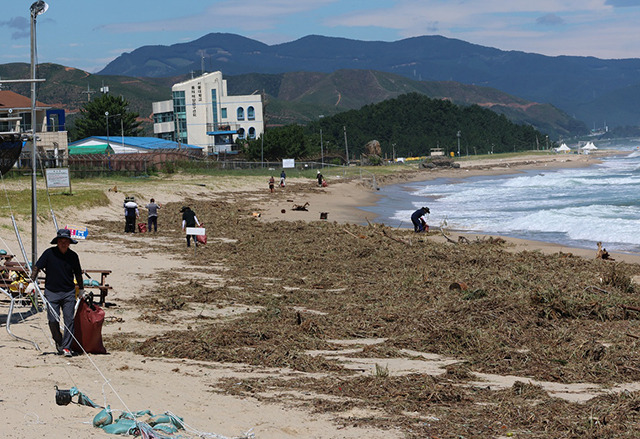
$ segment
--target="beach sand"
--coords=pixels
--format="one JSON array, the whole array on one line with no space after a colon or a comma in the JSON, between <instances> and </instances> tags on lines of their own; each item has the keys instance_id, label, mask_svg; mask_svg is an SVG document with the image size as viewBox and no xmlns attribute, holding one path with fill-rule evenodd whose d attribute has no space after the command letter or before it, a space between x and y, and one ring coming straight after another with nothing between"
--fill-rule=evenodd
<instances>
[{"instance_id":1,"label":"beach sand","mask_svg":"<svg viewBox=\"0 0 640 439\"><path fill-rule=\"evenodd\" d=\"M109 437L90 423L99 410L79 405L57 406L54 385L64 390L74 386L101 405L107 403L117 410L151 410L154 414L170 411L184 418L186 423L195 429L229 437L239 437L251 430L259 439L292 438L402 438L401 432L379 430L347 422L337 424L332 416L285 404L270 403L211 391L218 379L231 377L240 380L246 377L301 376L298 372L237 364L213 363L179 359L150 358L124 351L115 351L107 355L76 356L70 359L54 355L44 312L30 316L26 313L23 320L16 318L11 327L15 334L38 342L41 352L28 343L12 339L3 328L0 332L3 371L0 377L1 397L0 438L28 438ZM327 172L328 188L319 189L304 179L289 179L287 188L270 195L262 179L233 180L213 177L195 178L185 181L179 177L139 187L123 184L117 193L105 191L111 202L109 206L81 211L64 211L57 214L59 223L83 224L96 218L122 220L122 194L135 192L139 199L147 200L152 197L163 203L203 197L214 202L239 196L253 198L259 207L260 221L307 221L319 219L321 212L328 212L328 221L363 224L373 219L370 213L357 208L374 203L378 195L374 189L357 181L342 182ZM185 328L193 323L193 316L176 314L168 325L149 325L138 319L138 311L124 302L154 285L156 274L167 270L196 271L183 256L162 251L163 242L152 235L136 234L80 243L73 248L80 254L83 267L113 270L107 281L113 288L106 300L116 306L106 308L105 336L124 333L151 335L173 329ZM510 173L523 169L576 166L587 166L597 159L581 156L537 156L523 159L462 162L461 169L409 170L378 180L379 184L426 180L432 178ZM569 249L556 245L508 238L512 251L535 250L547 253L567 252L593 259L596 250ZM55 235L53 226L42 221L39 225L39 251L44 250ZM15 254L19 252L13 230L5 224L0 230L4 247ZM224 282L224 266L199 275L212 285ZM212 317L221 317L252 310L230 306L210 313ZM593 386L581 390L571 389L558 391L573 392L577 400L593 395ZM23 241L29 252L28 219L22 219ZM611 255L619 260L640 263L639 255ZM374 414L346 412L341 415L343 419ZM8 306L5 300L0 309L0 319L5 322ZM309 202L308 211L294 211L292 206ZM412 369L411 361L403 360L396 369ZM163 221L169 215L160 209L160 227L169 227ZM292 195L290 187L309 187ZM445 240L442 236L432 235L428 239ZM183 239L178 230L176 238ZM153 248L146 247L151 240Z\"/></svg>"}]
</instances>

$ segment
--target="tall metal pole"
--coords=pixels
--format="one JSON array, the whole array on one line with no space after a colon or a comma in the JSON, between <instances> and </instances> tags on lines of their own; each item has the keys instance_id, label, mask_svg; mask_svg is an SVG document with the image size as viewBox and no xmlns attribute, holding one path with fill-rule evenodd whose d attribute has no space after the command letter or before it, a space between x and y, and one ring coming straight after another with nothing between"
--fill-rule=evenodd
<instances>
[{"instance_id":1,"label":"tall metal pole","mask_svg":"<svg viewBox=\"0 0 640 439\"><path fill-rule=\"evenodd\" d=\"M346 158L347 162L347 166L351 165L350 164L348 146L347 139L346 126L343 126L345 142Z\"/></svg>"},{"instance_id":2,"label":"tall metal pole","mask_svg":"<svg viewBox=\"0 0 640 439\"><path fill-rule=\"evenodd\" d=\"M459 158L460 156L460 139L461 133L459 130L457 133L457 145L458 149L457 152Z\"/></svg>"},{"instance_id":3,"label":"tall metal pole","mask_svg":"<svg viewBox=\"0 0 640 439\"><path fill-rule=\"evenodd\" d=\"M36 151L36 126L37 122L36 115L36 58L35 54L36 42L36 18L42 11L42 5L37 2L31 5L30 12L30 44L31 48L30 52L31 70L31 127L32 137L31 141L32 151L31 157L32 173L32 251L31 260L34 265L37 260L37 190L36 172L37 168L36 163L37 156Z\"/></svg>"},{"instance_id":4,"label":"tall metal pole","mask_svg":"<svg viewBox=\"0 0 640 439\"><path fill-rule=\"evenodd\" d=\"M322 132L322 128L320 128L320 139L321 157L321 165L322 169L324 167L323 150L323 143Z\"/></svg>"},{"instance_id":5,"label":"tall metal pole","mask_svg":"<svg viewBox=\"0 0 640 439\"><path fill-rule=\"evenodd\" d=\"M263 132L261 136L261 167L264 168L264 131Z\"/></svg>"}]
</instances>

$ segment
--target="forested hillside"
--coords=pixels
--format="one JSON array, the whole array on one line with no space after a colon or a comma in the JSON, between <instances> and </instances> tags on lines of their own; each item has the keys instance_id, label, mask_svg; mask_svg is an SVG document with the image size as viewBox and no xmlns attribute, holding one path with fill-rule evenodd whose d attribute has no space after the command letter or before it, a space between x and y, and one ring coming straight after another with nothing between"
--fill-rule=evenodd
<instances>
[{"instance_id":1,"label":"forested hillside","mask_svg":"<svg viewBox=\"0 0 640 439\"><path fill-rule=\"evenodd\" d=\"M264 136L250 143L247 150L249 157L259 159L263 151L265 159L271 160L296 157L316 158L320 156L320 128L326 156L345 156L345 145L344 132L346 127L349 156L358 158L365 150L365 144L372 140L379 140L383 155L391 156L395 150L396 156L418 156L428 154L431 148L441 147L447 152L457 152L457 134L460 130L460 148L462 154L476 154L528 150L544 146L545 136L529 125L519 125L509 121L505 116L475 105L467 106L458 106L447 100L432 99L417 93L412 93L379 103L365 106L359 110L352 110L329 117L324 117L305 126L293 125L269 129Z\"/></svg>"}]
</instances>

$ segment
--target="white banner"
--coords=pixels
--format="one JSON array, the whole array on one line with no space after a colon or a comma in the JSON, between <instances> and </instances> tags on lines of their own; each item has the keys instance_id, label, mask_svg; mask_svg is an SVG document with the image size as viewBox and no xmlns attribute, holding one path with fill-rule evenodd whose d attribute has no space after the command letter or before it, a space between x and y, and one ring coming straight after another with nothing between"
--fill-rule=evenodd
<instances>
[{"instance_id":1,"label":"white banner","mask_svg":"<svg viewBox=\"0 0 640 439\"><path fill-rule=\"evenodd\" d=\"M295 168L295 159L283 159L282 162L282 167L285 168Z\"/></svg>"}]
</instances>

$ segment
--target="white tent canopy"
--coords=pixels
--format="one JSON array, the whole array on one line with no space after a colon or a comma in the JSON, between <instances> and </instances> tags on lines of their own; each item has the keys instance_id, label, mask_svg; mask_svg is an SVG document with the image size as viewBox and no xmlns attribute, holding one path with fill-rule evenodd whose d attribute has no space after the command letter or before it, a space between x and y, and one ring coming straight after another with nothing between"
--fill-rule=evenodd
<instances>
[{"instance_id":1,"label":"white tent canopy","mask_svg":"<svg viewBox=\"0 0 640 439\"><path fill-rule=\"evenodd\" d=\"M560 147L555 148L556 152L565 152L570 151L570 148L565 144L567 143L562 143Z\"/></svg>"},{"instance_id":2,"label":"white tent canopy","mask_svg":"<svg viewBox=\"0 0 640 439\"><path fill-rule=\"evenodd\" d=\"M592 150L596 150L598 149L591 141L586 144L586 145L581 148L582 150L586 150L590 151Z\"/></svg>"}]
</instances>

